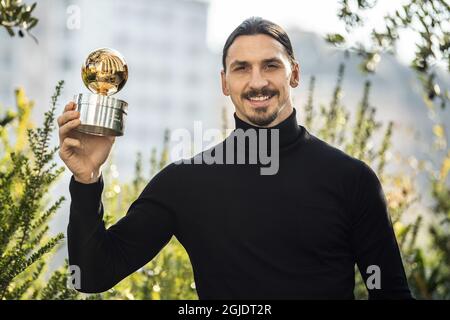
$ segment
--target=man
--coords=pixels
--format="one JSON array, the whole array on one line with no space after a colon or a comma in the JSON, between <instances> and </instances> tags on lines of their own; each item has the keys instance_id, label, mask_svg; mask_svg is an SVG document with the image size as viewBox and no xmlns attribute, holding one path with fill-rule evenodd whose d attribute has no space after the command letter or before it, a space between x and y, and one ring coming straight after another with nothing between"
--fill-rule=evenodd
<instances>
[{"instance_id":1,"label":"man","mask_svg":"<svg viewBox=\"0 0 450 320\"><path fill-rule=\"evenodd\" d=\"M70 189L72 199L68 236L69 263L80 267L81 292L103 292L150 261L175 235L188 252L193 268L199 299L353 299L354 268L357 264L367 285L370 298L407 299L411 297L380 182L369 166L318 139L297 123L295 110L292 104L291 89L299 85L300 72L288 36L278 25L260 18L249 18L235 29L226 42L223 52L222 89L235 105L235 132L256 132L258 142L270 136L278 138L269 142L280 163L275 173L265 175L260 173L261 163L221 164L171 163L150 181L136 201L132 203L126 216L106 230L102 218L104 209L101 202L103 183L101 167L108 157L114 138L85 135L72 130L80 124L73 102L68 104L58 122L60 129L60 156L73 173ZM219 150L226 150L223 159L230 155L233 160L240 156L233 153L240 147L222 148L236 134L231 134L226 140L208 152L219 154ZM246 159L264 144L250 145L246 139L244 150Z\"/></svg>"}]
</instances>

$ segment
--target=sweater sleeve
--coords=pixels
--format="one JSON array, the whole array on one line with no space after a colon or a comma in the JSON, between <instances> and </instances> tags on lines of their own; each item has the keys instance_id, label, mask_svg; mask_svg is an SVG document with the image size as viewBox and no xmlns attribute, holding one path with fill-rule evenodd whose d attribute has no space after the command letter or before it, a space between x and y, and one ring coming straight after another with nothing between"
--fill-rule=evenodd
<instances>
[{"instance_id":1,"label":"sweater sleeve","mask_svg":"<svg viewBox=\"0 0 450 320\"><path fill-rule=\"evenodd\" d=\"M399 249L388 210L385 196L380 181L372 169L362 161L362 164L357 189L355 193L353 213L352 240L352 245L356 262L366 285L369 295L369 299L412 299L406 278Z\"/></svg>"},{"instance_id":2,"label":"sweater sleeve","mask_svg":"<svg viewBox=\"0 0 450 320\"><path fill-rule=\"evenodd\" d=\"M97 183L89 184L83 184L76 181L72 175L69 188L71 197L69 225L67 230L69 265L77 266L80 273L80 286L79 291L87 293L94 293L106 291L151 260L168 242L174 233L175 224L173 212L160 199L159 195L163 193L167 195L169 191L162 181L161 172L152 179L138 198L129 208L127 214L116 223L107 229L103 220L104 209L101 199L104 184L102 176Z\"/></svg>"}]
</instances>

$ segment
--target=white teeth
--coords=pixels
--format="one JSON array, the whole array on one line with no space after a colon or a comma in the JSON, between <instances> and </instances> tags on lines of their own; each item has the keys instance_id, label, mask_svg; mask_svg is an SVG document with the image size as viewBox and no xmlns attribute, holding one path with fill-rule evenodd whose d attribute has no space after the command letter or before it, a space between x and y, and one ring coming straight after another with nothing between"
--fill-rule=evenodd
<instances>
[{"instance_id":1,"label":"white teeth","mask_svg":"<svg viewBox=\"0 0 450 320\"><path fill-rule=\"evenodd\" d=\"M262 101L267 100L271 97L269 96L261 96L257 97L250 97L250 100L255 101Z\"/></svg>"}]
</instances>

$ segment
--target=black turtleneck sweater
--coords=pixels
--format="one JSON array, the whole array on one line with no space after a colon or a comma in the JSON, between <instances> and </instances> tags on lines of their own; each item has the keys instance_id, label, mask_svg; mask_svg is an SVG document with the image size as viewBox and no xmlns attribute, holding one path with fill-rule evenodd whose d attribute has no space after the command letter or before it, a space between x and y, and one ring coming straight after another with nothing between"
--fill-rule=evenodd
<instances>
[{"instance_id":1,"label":"black turtleneck sweater","mask_svg":"<svg viewBox=\"0 0 450 320\"><path fill-rule=\"evenodd\" d=\"M151 180L123 218L106 230L102 219L104 208L101 201L104 180L91 184L78 183L72 178L70 184L71 202L68 235L69 263L81 267L81 292L101 292L108 289L150 261L175 235L188 253L193 267L197 291L200 299L353 299L355 264L360 268L363 278L377 287L368 290L370 298L402 299L411 297L381 185L376 175L369 166L322 141L297 124L295 108L291 115L280 124L267 130L279 129L279 171L272 175L261 175L260 164L169 164ZM256 128L235 116L236 128L246 130ZM369 277L379 274L379 282Z\"/></svg>"}]
</instances>

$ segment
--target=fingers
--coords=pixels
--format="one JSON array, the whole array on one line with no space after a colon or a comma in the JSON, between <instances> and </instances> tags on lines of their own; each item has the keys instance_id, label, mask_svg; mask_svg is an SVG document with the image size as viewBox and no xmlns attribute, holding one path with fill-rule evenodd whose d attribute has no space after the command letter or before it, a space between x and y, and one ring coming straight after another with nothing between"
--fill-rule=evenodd
<instances>
[{"instance_id":1,"label":"fingers","mask_svg":"<svg viewBox=\"0 0 450 320\"><path fill-rule=\"evenodd\" d=\"M72 120L79 118L80 114L79 112L74 110L75 111L67 111L60 116L59 116L57 120L59 127L63 126L63 125Z\"/></svg>"},{"instance_id":2,"label":"fingers","mask_svg":"<svg viewBox=\"0 0 450 320\"><path fill-rule=\"evenodd\" d=\"M75 110L76 106L73 102L71 102L65 106L63 114L57 118L57 122L60 127L65 124L65 123L78 117L79 117L80 113L79 112Z\"/></svg>"},{"instance_id":3,"label":"fingers","mask_svg":"<svg viewBox=\"0 0 450 320\"><path fill-rule=\"evenodd\" d=\"M63 112L70 111L70 110L74 110L76 108L76 104L75 103L71 101L72 102L70 102L67 104L66 105Z\"/></svg>"},{"instance_id":4,"label":"fingers","mask_svg":"<svg viewBox=\"0 0 450 320\"><path fill-rule=\"evenodd\" d=\"M76 118L77 119L70 120L60 127L59 131L60 141L63 141L67 136L69 132L79 126L81 123L80 119Z\"/></svg>"}]
</instances>

